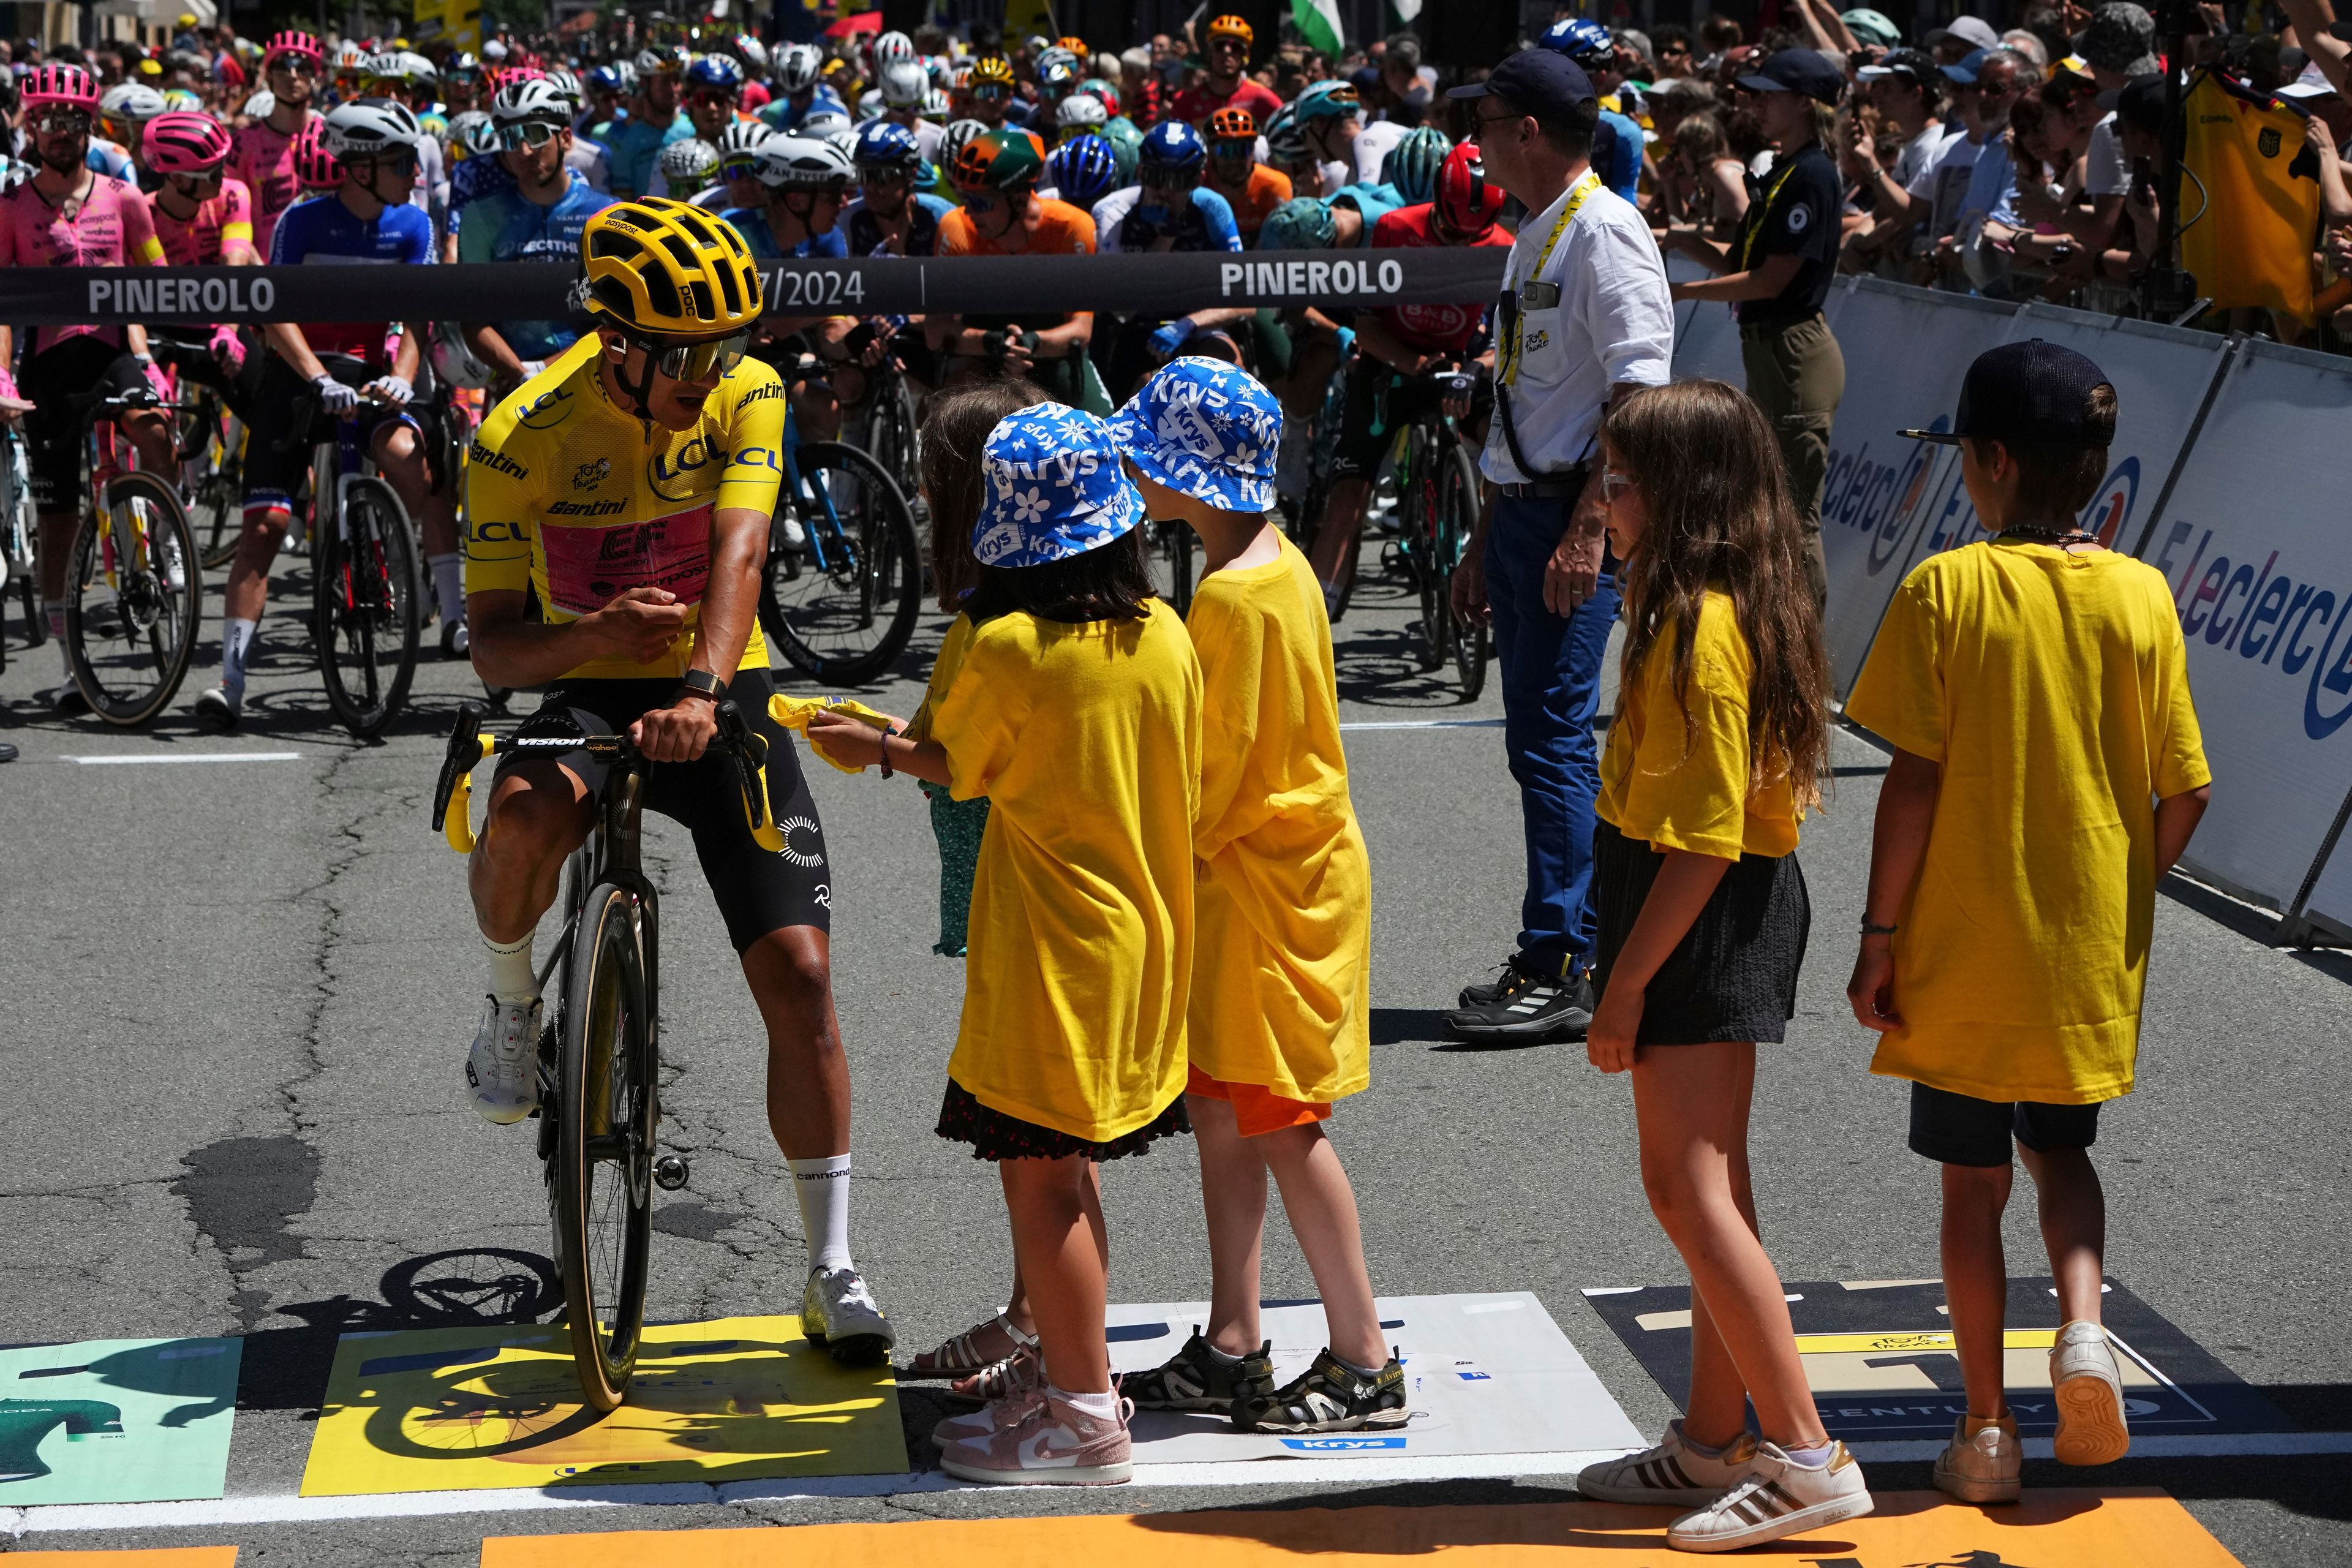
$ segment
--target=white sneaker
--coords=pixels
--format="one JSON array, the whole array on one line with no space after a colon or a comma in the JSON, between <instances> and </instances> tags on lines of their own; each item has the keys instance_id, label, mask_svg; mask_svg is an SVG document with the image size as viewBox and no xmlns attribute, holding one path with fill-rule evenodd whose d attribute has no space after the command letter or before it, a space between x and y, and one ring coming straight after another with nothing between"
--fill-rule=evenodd
<instances>
[{"instance_id":1,"label":"white sneaker","mask_svg":"<svg viewBox=\"0 0 2352 1568\"><path fill-rule=\"evenodd\" d=\"M1932 1479L1936 1488L1961 1501L1979 1504L2018 1501L2021 1492L2021 1452L2014 1414L2006 1414L1997 1419L1982 1421L1964 1415L1957 1420L1953 1437L1935 1464Z\"/></svg>"},{"instance_id":2,"label":"white sneaker","mask_svg":"<svg viewBox=\"0 0 2352 1568\"><path fill-rule=\"evenodd\" d=\"M1675 1550L1709 1553L1740 1550L1870 1513L1874 1507L1860 1466L1842 1442L1833 1444L1828 1461L1818 1467L1801 1466L1775 1443L1759 1441L1738 1484L1714 1502L1671 1522L1666 1542Z\"/></svg>"},{"instance_id":3,"label":"white sneaker","mask_svg":"<svg viewBox=\"0 0 2352 1568\"><path fill-rule=\"evenodd\" d=\"M544 1002L537 996L525 1003L500 1003L495 996L487 999L485 1017L471 1047L465 1071L471 1102L485 1119L497 1125L509 1125L526 1119L540 1103L536 1057Z\"/></svg>"},{"instance_id":4,"label":"white sneaker","mask_svg":"<svg viewBox=\"0 0 2352 1568\"><path fill-rule=\"evenodd\" d=\"M2059 1462L2073 1466L2098 1466L2124 1458L2130 1446L2119 1368L2102 1326L2079 1319L2063 1325L2050 1353L2049 1366L2059 1415L2053 1451Z\"/></svg>"},{"instance_id":5,"label":"white sneaker","mask_svg":"<svg viewBox=\"0 0 2352 1568\"><path fill-rule=\"evenodd\" d=\"M1591 1500L1633 1505L1701 1505L1711 1502L1738 1482L1756 1445L1753 1436L1743 1432L1717 1457L1710 1458L1687 1447L1678 1419L1671 1423L1659 1445L1640 1453L1587 1467L1577 1476L1577 1491Z\"/></svg>"},{"instance_id":6,"label":"white sneaker","mask_svg":"<svg viewBox=\"0 0 2352 1568\"><path fill-rule=\"evenodd\" d=\"M803 1330L809 1342L824 1346L837 1362L846 1365L878 1365L887 1359L895 1343L895 1333L865 1281L853 1268L813 1268L803 1288Z\"/></svg>"},{"instance_id":7,"label":"white sneaker","mask_svg":"<svg viewBox=\"0 0 2352 1568\"><path fill-rule=\"evenodd\" d=\"M793 510L787 509L777 511L772 521L772 545L775 548L797 553L807 549L807 535L805 527Z\"/></svg>"},{"instance_id":8,"label":"white sneaker","mask_svg":"<svg viewBox=\"0 0 2352 1568\"><path fill-rule=\"evenodd\" d=\"M198 718L225 730L236 726L241 715L241 697L232 697L225 687L216 686L203 692L194 700L194 711Z\"/></svg>"}]
</instances>

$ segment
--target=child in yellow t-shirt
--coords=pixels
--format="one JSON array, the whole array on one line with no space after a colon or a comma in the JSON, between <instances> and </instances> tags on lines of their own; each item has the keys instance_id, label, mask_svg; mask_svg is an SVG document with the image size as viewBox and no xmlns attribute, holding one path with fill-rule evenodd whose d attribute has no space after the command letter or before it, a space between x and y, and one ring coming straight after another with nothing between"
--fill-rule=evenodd
<instances>
[{"instance_id":1,"label":"child in yellow t-shirt","mask_svg":"<svg viewBox=\"0 0 2352 1568\"><path fill-rule=\"evenodd\" d=\"M1943 1165L1942 1272L1969 1406L1933 1475L1936 1486L1969 1502L2015 1500L2021 1486L2017 1424L2004 1399L2006 1276L2000 1219L2012 1186L2011 1135L2034 1179L2063 1325L2050 1356L2060 1462L2100 1465L2124 1457L2129 1443L2118 1367L2101 1325L2105 1199L2090 1158L2100 1103L2131 1090L2157 883L2181 853L2203 811L2209 781L2172 594L2153 567L2106 550L2076 520L2103 481L2116 416L2116 391L2094 363L2071 351L2036 339L1988 351L1968 371L1953 434L1903 433L1960 445L1963 482L1991 540L1931 557L1897 590L1845 711L1895 747L1881 792L1860 952L1847 994L1858 1020L1880 1035L1871 1070L1913 1080L1909 1147Z\"/></svg>"},{"instance_id":2,"label":"child in yellow t-shirt","mask_svg":"<svg viewBox=\"0 0 2352 1568\"><path fill-rule=\"evenodd\" d=\"M982 575L963 611L973 629L958 669L929 706L929 738L919 741L847 719L814 721L811 741L848 763L875 763L992 803L972 892L966 998L938 1131L999 1164L1019 1265L1035 1319L1044 1377L1020 1384L975 1415L944 1420L936 1431L947 1473L982 1483L1103 1484L1132 1477L1126 1407L1111 1384L1106 1335L1108 1247L1092 1167L1186 1131L1184 1026L1192 962L1192 828L1200 786L1202 675L1180 619L1154 595L1139 531L1145 511L1106 425L1079 410L1041 402L1000 421L983 447L988 500L972 541Z\"/></svg>"},{"instance_id":3,"label":"child in yellow t-shirt","mask_svg":"<svg viewBox=\"0 0 2352 1568\"><path fill-rule=\"evenodd\" d=\"M1154 374L1112 426L1153 518L1187 523L1202 537L1207 564L1187 616L1205 689L1192 991L1188 1023L1190 1112L1199 1142L1213 1270L1209 1321L1167 1363L1124 1383L1139 1408L1221 1411L1244 1431L1302 1434L1401 1428L1410 1417L1402 1369L1383 1341L1348 1174L1321 1126L1334 1100L1368 1086L1370 884L1368 852L1349 800L1328 622L1313 569L1266 517L1284 416L1272 394L1249 374L1215 359L1181 357ZM1307 1372L1279 1389L1260 1329L1260 1258L1269 1172L1320 1293L1329 1338Z\"/></svg>"},{"instance_id":4,"label":"child in yellow t-shirt","mask_svg":"<svg viewBox=\"0 0 2352 1568\"><path fill-rule=\"evenodd\" d=\"M1805 883L1793 851L1827 750L1826 663L1787 481L1769 423L1746 395L1717 381L1695 381L1641 391L1613 406L1602 430L1606 526L1623 568L1625 635L1618 709L1603 755L1594 849L1599 998L1587 1037L1588 1057L1603 1072L1631 1071L1644 1189L1692 1277L1692 1376L1684 1415L1650 1451L1586 1468L1577 1485L1585 1497L1619 1503L1697 1505L1669 1526L1668 1543L1683 1550L1733 1551L1860 1516L1874 1507L1858 1462L1826 1434L1801 1364L1780 1278L1755 1231L1746 1142L1758 1042L1780 1042L1791 1015L1811 918ZM1751 1401L1760 1436L1746 1430Z\"/></svg>"}]
</instances>

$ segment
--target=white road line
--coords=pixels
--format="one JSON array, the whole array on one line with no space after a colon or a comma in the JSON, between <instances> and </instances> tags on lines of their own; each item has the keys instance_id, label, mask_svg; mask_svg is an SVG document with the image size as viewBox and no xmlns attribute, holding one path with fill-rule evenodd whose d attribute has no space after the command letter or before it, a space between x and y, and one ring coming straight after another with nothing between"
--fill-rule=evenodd
<instances>
[{"instance_id":1,"label":"white road line","mask_svg":"<svg viewBox=\"0 0 2352 1568\"><path fill-rule=\"evenodd\" d=\"M1505 721L1501 719L1478 719L1473 720L1343 722L1339 727L1342 731L1397 730L1455 729L1481 729L1503 727Z\"/></svg>"},{"instance_id":2,"label":"white road line","mask_svg":"<svg viewBox=\"0 0 2352 1568\"><path fill-rule=\"evenodd\" d=\"M967 1489L982 1490L933 1471L900 1474L730 1482L557 1487L331 1497L263 1496L179 1502L60 1505L0 1510L0 1534L167 1528L219 1528L266 1523L309 1522L633 1506L711 1505L814 1499L871 1497ZM1583 1452L1451 1457L1305 1459L1141 1464L1132 1485L1146 1487L1219 1487L1442 1480L1566 1474L1631 1451L1613 1448Z\"/></svg>"},{"instance_id":3,"label":"white road line","mask_svg":"<svg viewBox=\"0 0 2352 1568\"><path fill-rule=\"evenodd\" d=\"M265 752L242 753L206 752L188 753L137 753L94 755L62 755L59 760L84 765L114 765L299 761L305 754L298 752Z\"/></svg>"}]
</instances>

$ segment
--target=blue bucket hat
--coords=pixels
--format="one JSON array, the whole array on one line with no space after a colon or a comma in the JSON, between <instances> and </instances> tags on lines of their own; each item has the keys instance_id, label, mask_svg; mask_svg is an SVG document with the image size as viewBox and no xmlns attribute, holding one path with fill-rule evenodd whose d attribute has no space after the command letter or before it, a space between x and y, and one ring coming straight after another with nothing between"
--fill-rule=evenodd
<instances>
[{"instance_id":1,"label":"blue bucket hat","mask_svg":"<svg viewBox=\"0 0 2352 1568\"><path fill-rule=\"evenodd\" d=\"M1090 415L1061 404L1043 403L1016 411L995 425L982 449L988 498L971 540L974 557L984 566L1020 568L1069 559L1113 542L1145 519L1141 494L1122 471L1119 448L1108 425Z\"/></svg>"},{"instance_id":2,"label":"blue bucket hat","mask_svg":"<svg viewBox=\"0 0 2352 1568\"><path fill-rule=\"evenodd\" d=\"M1260 512L1275 505L1274 476L1283 426L1283 411L1273 395L1252 375L1221 360L1190 355L1171 361L1153 375L1110 423L1111 434L1139 471L1156 482L1223 510Z\"/></svg>"}]
</instances>

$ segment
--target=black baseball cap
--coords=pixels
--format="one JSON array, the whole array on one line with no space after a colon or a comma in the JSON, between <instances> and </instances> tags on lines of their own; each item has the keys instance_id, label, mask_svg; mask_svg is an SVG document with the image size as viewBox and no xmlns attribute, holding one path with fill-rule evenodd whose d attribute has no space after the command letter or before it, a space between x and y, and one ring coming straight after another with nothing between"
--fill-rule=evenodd
<instances>
[{"instance_id":1,"label":"black baseball cap","mask_svg":"<svg viewBox=\"0 0 2352 1568\"><path fill-rule=\"evenodd\" d=\"M1737 78L1737 86L1756 92L1792 91L1834 107L1846 83L1843 70L1817 49L1798 47L1780 50L1766 59L1755 72Z\"/></svg>"},{"instance_id":2,"label":"black baseball cap","mask_svg":"<svg viewBox=\"0 0 2352 1568\"><path fill-rule=\"evenodd\" d=\"M1932 57L1916 49L1898 48L1889 52L1874 64L1860 68L1855 74L1862 79L1867 80L1897 75L1916 85L1938 79L1942 73Z\"/></svg>"},{"instance_id":3,"label":"black baseball cap","mask_svg":"<svg viewBox=\"0 0 2352 1568\"><path fill-rule=\"evenodd\" d=\"M1463 100L1497 94L1524 113L1539 118L1569 112L1583 103L1597 101L1598 95L1586 71L1565 56L1545 48L1527 48L1502 59L1483 82L1453 89L1446 96Z\"/></svg>"},{"instance_id":4,"label":"black baseball cap","mask_svg":"<svg viewBox=\"0 0 2352 1568\"><path fill-rule=\"evenodd\" d=\"M2112 418L2094 418L2089 402L2094 389L2113 382L2091 359L2072 350L2038 338L1990 349L1972 363L1964 377L1954 429L1945 432L1904 428L1900 436L1941 444L1957 444L1963 439L2111 445L2115 433Z\"/></svg>"}]
</instances>

